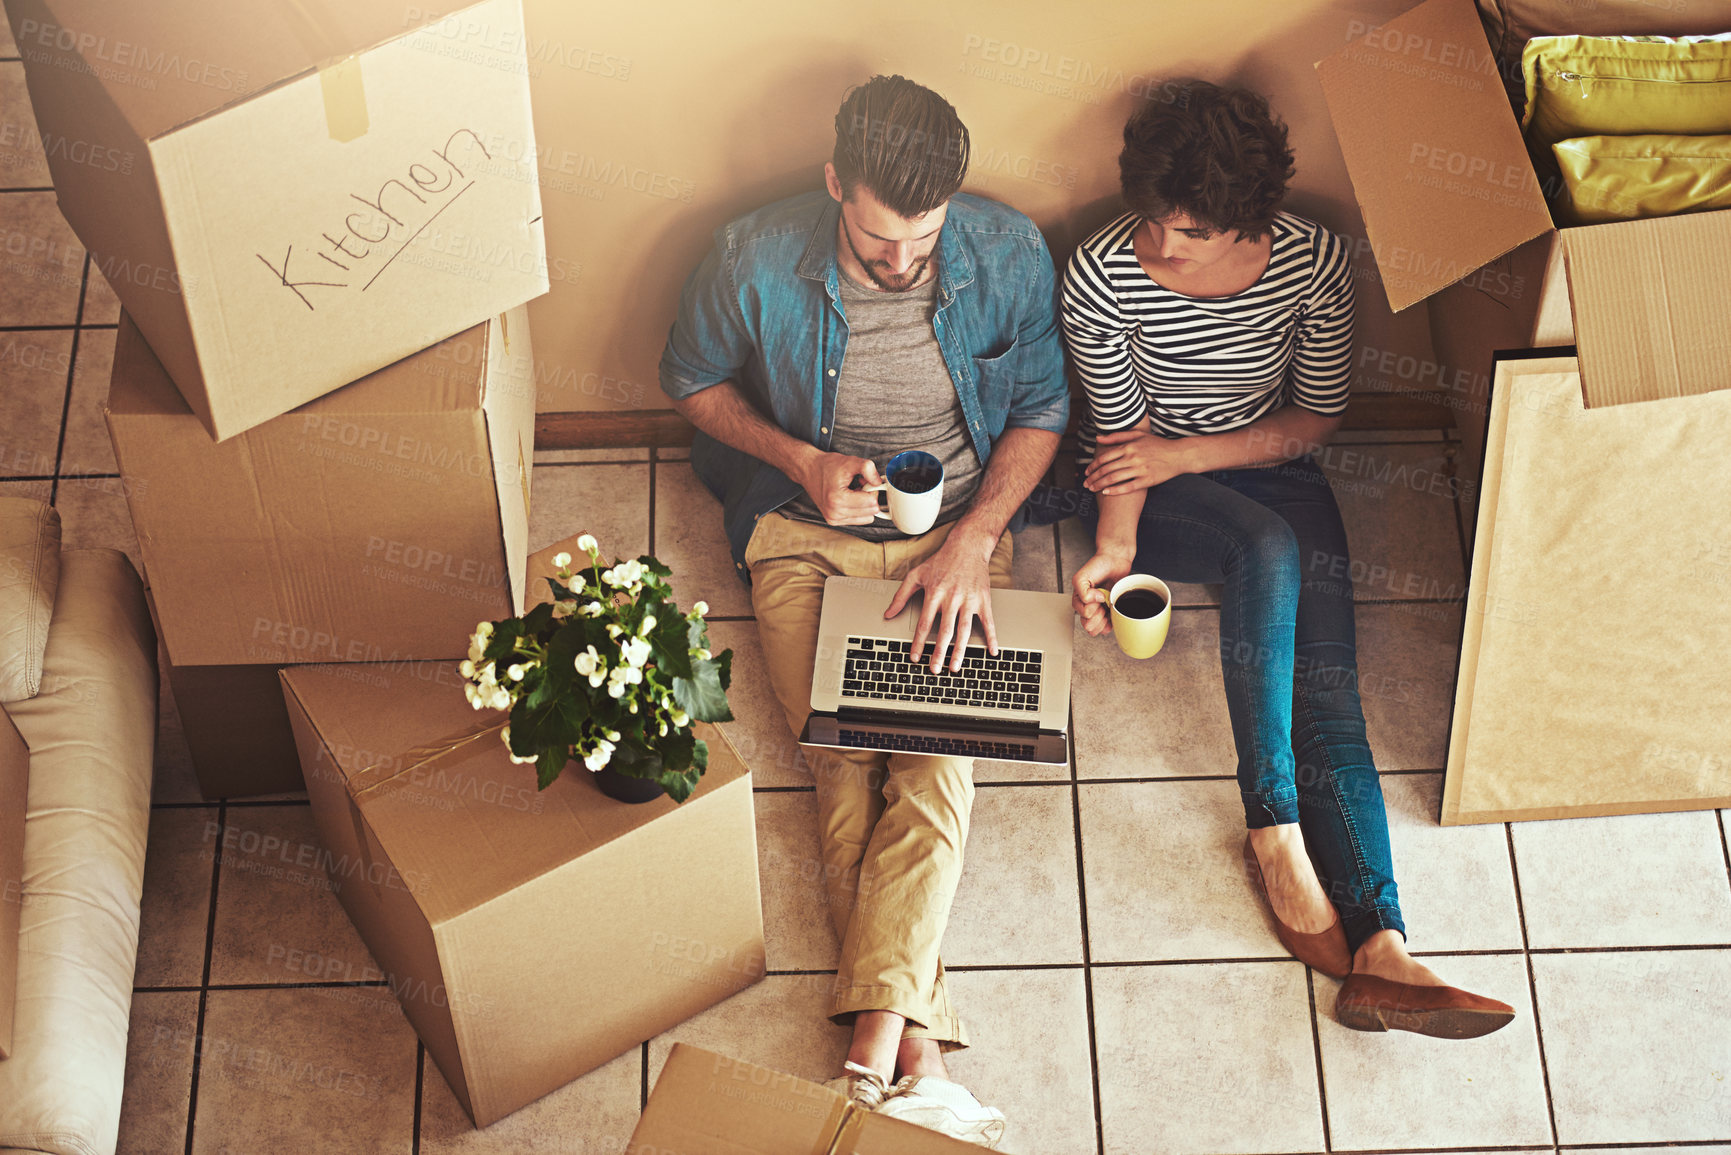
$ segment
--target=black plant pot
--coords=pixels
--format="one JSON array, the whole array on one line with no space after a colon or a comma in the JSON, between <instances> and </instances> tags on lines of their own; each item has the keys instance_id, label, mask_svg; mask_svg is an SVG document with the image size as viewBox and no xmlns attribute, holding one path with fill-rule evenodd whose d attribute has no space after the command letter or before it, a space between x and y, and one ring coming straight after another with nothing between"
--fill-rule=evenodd
<instances>
[{"instance_id":1,"label":"black plant pot","mask_svg":"<svg viewBox=\"0 0 1731 1155\"><path fill-rule=\"evenodd\" d=\"M664 795L661 785L655 780L626 775L618 772L608 766L593 774L598 787L607 796L621 802L633 804L648 803Z\"/></svg>"}]
</instances>

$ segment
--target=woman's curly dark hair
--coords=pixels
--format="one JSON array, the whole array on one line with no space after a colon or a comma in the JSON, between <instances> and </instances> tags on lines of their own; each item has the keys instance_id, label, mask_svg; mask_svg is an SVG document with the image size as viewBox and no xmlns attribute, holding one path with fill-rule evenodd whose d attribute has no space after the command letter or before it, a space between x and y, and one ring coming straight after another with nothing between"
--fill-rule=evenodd
<instances>
[{"instance_id":1,"label":"woman's curly dark hair","mask_svg":"<svg viewBox=\"0 0 1731 1155\"><path fill-rule=\"evenodd\" d=\"M1168 82L1153 90L1161 94L1135 111L1124 128L1124 147L1119 160L1123 196L1130 209L1146 219L1161 221L1181 212L1214 231L1235 230L1243 240L1269 235L1294 169L1285 124L1273 115L1264 96L1243 88L1224 88L1201 79L1188 78Z\"/></svg>"}]
</instances>

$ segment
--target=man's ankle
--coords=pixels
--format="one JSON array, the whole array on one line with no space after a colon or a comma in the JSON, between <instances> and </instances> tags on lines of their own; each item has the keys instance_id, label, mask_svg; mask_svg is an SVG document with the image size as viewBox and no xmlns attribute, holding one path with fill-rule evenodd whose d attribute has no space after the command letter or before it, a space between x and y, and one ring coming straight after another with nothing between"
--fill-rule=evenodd
<instances>
[{"instance_id":1,"label":"man's ankle","mask_svg":"<svg viewBox=\"0 0 1731 1155\"><path fill-rule=\"evenodd\" d=\"M897 1072L899 1077L936 1077L948 1080L949 1076L940 1045L935 1039L923 1038L904 1038L898 1050L897 1061Z\"/></svg>"}]
</instances>

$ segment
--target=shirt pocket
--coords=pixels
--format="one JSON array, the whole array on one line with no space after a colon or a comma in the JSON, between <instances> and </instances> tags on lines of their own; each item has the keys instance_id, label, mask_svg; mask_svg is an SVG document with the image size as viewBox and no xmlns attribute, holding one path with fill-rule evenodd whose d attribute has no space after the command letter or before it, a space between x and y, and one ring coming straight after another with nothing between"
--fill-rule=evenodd
<instances>
[{"instance_id":1,"label":"shirt pocket","mask_svg":"<svg viewBox=\"0 0 1731 1155\"><path fill-rule=\"evenodd\" d=\"M1006 349L990 357L975 356L976 391L987 421L994 429L1001 429L1011 407L1014 396L1021 355L1020 343L1013 339Z\"/></svg>"}]
</instances>

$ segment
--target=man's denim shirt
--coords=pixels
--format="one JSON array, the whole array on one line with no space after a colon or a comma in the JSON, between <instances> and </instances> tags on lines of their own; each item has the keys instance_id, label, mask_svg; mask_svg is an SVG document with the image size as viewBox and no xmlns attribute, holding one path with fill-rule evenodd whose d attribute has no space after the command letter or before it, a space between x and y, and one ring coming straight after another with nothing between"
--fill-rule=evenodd
<instances>
[{"instance_id":1,"label":"man's denim shirt","mask_svg":"<svg viewBox=\"0 0 1731 1155\"><path fill-rule=\"evenodd\" d=\"M827 452L849 328L839 293L836 245L839 205L823 190L770 205L716 230L714 247L687 281L659 368L660 385L669 396L680 400L725 380L733 380L751 404L789 433ZM1063 433L1068 418L1069 398L1056 321L1054 267L1041 234L1028 217L994 201L960 193L952 198L936 245L938 290L933 328L982 464L1006 428L1029 427ZM758 518L796 497L801 487L779 470L698 432L692 450L692 468L723 504L725 528L739 575L749 582L743 555Z\"/></svg>"}]
</instances>

